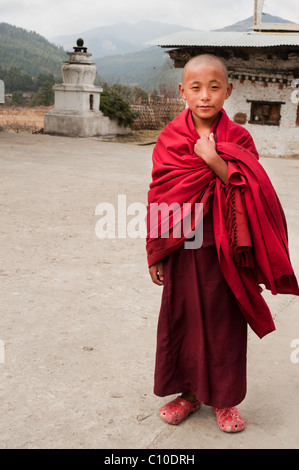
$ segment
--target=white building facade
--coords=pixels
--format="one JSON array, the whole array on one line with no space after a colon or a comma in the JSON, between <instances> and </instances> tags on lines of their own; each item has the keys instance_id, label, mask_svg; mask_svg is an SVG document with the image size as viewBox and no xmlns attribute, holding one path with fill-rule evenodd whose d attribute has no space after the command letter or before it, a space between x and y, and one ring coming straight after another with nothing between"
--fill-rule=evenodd
<instances>
[{"instance_id":1,"label":"white building facade","mask_svg":"<svg viewBox=\"0 0 299 470\"><path fill-rule=\"evenodd\" d=\"M251 32L247 33L237 32L211 32L207 33L192 31L185 31L171 35L166 36L150 43L168 49L167 51L177 68L182 68L190 58L202 53L210 53L219 56L227 66L230 80L233 84L233 92L231 96L225 103L224 107L229 117L247 128L253 137L260 155L266 156L285 157L299 156L299 88L297 93L296 88L299 84L299 34L295 32L272 33Z\"/></svg>"}]
</instances>

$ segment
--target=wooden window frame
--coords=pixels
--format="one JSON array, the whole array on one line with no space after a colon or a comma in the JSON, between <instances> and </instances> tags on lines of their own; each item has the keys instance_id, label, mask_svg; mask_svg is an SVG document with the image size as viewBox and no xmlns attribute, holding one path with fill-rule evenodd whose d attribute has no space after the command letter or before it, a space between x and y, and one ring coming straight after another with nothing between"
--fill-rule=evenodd
<instances>
[{"instance_id":1,"label":"wooden window frame","mask_svg":"<svg viewBox=\"0 0 299 470\"><path fill-rule=\"evenodd\" d=\"M248 103L251 103L250 120L248 121L250 124L261 125L279 126L280 125L281 113L281 105L286 104L285 102L280 101L276 101L254 100L247 100ZM279 117L277 121L263 120L259 121L254 119L255 111L254 107L256 106L271 106L269 107L279 106Z\"/></svg>"}]
</instances>

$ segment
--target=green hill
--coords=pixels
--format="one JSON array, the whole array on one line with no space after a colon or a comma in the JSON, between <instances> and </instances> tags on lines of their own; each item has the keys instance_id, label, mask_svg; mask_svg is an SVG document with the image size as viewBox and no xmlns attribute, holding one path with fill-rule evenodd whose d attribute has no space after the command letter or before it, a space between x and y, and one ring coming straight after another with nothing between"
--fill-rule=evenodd
<instances>
[{"instance_id":1,"label":"green hill","mask_svg":"<svg viewBox=\"0 0 299 470\"><path fill-rule=\"evenodd\" d=\"M113 83L119 83L129 85L139 85L143 82L168 60L168 55L166 55L164 51L157 47L152 47L136 52L120 55L116 55L94 59L96 65L98 70L98 73L102 80Z\"/></svg>"},{"instance_id":2,"label":"green hill","mask_svg":"<svg viewBox=\"0 0 299 470\"><path fill-rule=\"evenodd\" d=\"M165 51L158 47L152 47L133 53L99 58L94 60L97 67L100 79L105 82L130 86L138 86L149 92L156 90L159 92L161 88L167 83L172 86L177 90L178 84L181 80L182 69L174 69L171 61Z\"/></svg>"},{"instance_id":3,"label":"green hill","mask_svg":"<svg viewBox=\"0 0 299 470\"><path fill-rule=\"evenodd\" d=\"M5 23L0 23L0 64L3 69L8 69L12 67L18 68L23 72L25 72L33 76L37 76L41 73L50 73L56 76L60 76L62 62L66 59L66 55L63 49L52 44L42 36L32 31L29 32L24 29Z\"/></svg>"},{"instance_id":4,"label":"green hill","mask_svg":"<svg viewBox=\"0 0 299 470\"><path fill-rule=\"evenodd\" d=\"M182 69L173 68L169 59L160 67L144 81L139 84L140 87L149 92L156 90L163 95L165 87L168 89L168 94L170 93L172 97L179 97L179 91L178 86L182 79Z\"/></svg>"}]
</instances>

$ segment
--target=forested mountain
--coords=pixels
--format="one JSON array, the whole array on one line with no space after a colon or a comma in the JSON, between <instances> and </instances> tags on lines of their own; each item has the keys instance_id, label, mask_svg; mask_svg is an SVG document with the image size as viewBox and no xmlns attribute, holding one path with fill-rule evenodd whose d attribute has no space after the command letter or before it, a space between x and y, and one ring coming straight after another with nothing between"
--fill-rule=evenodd
<instances>
[{"instance_id":1,"label":"forested mountain","mask_svg":"<svg viewBox=\"0 0 299 470\"><path fill-rule=\"evenodd\" d=\"M173 67L170 59L167 59L162 66L156 69L152 75L148 76L149 77L138 86L142 87L145 90L149 92L156 90L161 94L165 94L165 87L168 87L167 94L173 97L178 97L179 95L178 85L181 81L182 77L182 69L176 68Z\"/></svg>"},{"instance_id":2,"label":"forested mountain","mask_svg":"<svg viewBox=\"0 0 299 470\"><path fill-rule=\"evenodd\" d=\"M160 85L167 82L171 83L181 81L181 69L174 69L173 64L168 55L165 51L157 47L152 47L131 54L117 55L95 59L95 63L97 67L100 80L106 82L117 84L125 84L131 86L138 86L149 92L156 90L159 92Z\"/></svg>"},{"instance_id":3,"label":"forested mountain","mask_svg":"<svg viewBox=\"0 0 299 470\"><path fill-rule=\"evenodd\" d=\"M148 91L159 90L160 84L177 82L180 80L181 70L175 69L165 50L158 47L146 47L145 42L186 28L179 26L150 21L144 21L136 24L120 23L114 25L96 28L84 32L58 38L53 38L52 40L65 46L66 50L71 51L78 37L82 36L89 51L92 55L92 61L96 63L100 81L141 87ZM0 23L0 78L4 79L8 85L6 89L12 91L21 89L19 83L23 82L23 90L35 90L40 78L44 79L46 74L54 75L56 82L61 76L61 67L67 56L64 48L56 46L40 35L5 23ZM248 31L253 23L253 18L252 17L221 29L223 31ZM280 18L267 14L262 17L262 22L289 22Z\"/></svg>"},{"instance_id":4,"label":"forested mountain","mask_svg":"<svg viewBox=\"0 0 299 470\"><path fill-rule=\"evenodd\" d=\"M62 62L66 59L66 55L62 47L58 47L52 44L46 39L40 35L32 31L29 32L24 29L4 23L0 23L0 62L1 68L6 69L13 67L19 68L22 71L35 76L41 73L50 73L56 76L60 76Z\"/></svg>"},{"instance_id":5,"label":"forested mountain","mask_svg":"<svg viewBox=\"0 0 299 470\"><path fill-rule=\"evenodd\" d=\"M180 30L185 28L175 25L170 25L157 22L144 21L133 25L125 23L99 28L82 33L88 52L92 53L92 60L96 63L100 80L106 82L142 86L145 82L145 90L152 91L161 79L166 80L168 75L174 73L171 69L172 65L166 52L158 47L151 48L146 46L144 42L157 36ZM4 23L0 23L0 40L2 46L0 52L0 76L6 83L7 92L19 90L27 91L35 89L34 79L40 75L51 74L56 77L61 77L61 67L67 56L64 48L56 46L35 32L29 32L21 28ZM135 52L105 56L101 53L103 42L95 37L100 33L105 34L104 47L109 43L113 51L120 50L124 52L128 50L135 50ZM65 38L69 43L67 50L71 51L80 33ZM111 41L118 37L118 44L123 43L119 48L113 49ZM154 73L153 87L149 78ZM97 53L103 56L98 58ZM159 70L163 65L163 70Z\"/></svg>"},{"instance_id":6,"label":"forested mountain","mask_svg":"<svg viewBox=\"0 0 299 470\"><path fill-rule=\"evenodd\" d=\"M144 43L142 49L137 52L118 55L111 55L94 59L97 66L100 77L106 81L114 83L122 83L130 85L137 85L148 91L158 90L161 83L170 82L179 82L181 75L181 70L172 68L172 62L165 50L158 47L152 48L145 48ZM250 31L253 24L253 16L219 30L220 31ZM130 36L125 27L119 34L126 38L127 41L132 41L132 33L136 33L135 44L139 42L141 48L141 34L138 29L132 30ZM169 34L166 25L159 23L157 27L153 28L155 38ZM272 22L289 22L289 21L266 13L262 18L263 23ZM86 32L86 36L88 40L100 32L104 33L104 27ZM112 34L116 34L115 29L106 28L105 32L112 39ZM145 41L145 34L150 34L147 30L142 36ZM176 26L177 30L186 28ZM151 22L143 22L148 25Z\"/></svg>"},{"instance_id":7,"label":"forested mountain","mask_svg":"<svg viewBox=\"0 0 299 470\"><path fill-rule=\"evenodd\" d=\"M137 52L120 55L116 55L94 59L100 78L107 82L118 83L122 83L134 85L139 84L143 82L165 63L169 58L165 51L157 47L151 47Z\"/></svg>"}]
</instances>

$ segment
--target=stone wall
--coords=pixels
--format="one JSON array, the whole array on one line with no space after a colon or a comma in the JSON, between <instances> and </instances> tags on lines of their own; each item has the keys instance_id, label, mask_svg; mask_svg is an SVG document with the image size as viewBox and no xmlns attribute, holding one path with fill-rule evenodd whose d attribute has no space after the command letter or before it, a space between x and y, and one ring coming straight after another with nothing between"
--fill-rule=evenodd
<instances>
[{"instance_id":1,"label":"stone wall","mask_svg":"<svg viewBox=\"0 0 299 470\"><path fill-rule=\"evenodd\" d=\"M240 50L239 53L235 50L234 54L227 58L223 57L223 59L229 71L244 73L271 74L280 75L289 78L294 70L298 69L298 53L290 48L269 48L262 49L260 48L251 48ZM221 51L217 51L217 55L221 55Z\"/></svg>"}]
</instances>

